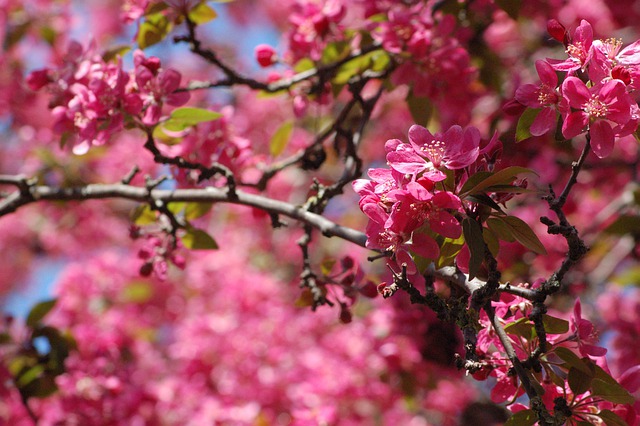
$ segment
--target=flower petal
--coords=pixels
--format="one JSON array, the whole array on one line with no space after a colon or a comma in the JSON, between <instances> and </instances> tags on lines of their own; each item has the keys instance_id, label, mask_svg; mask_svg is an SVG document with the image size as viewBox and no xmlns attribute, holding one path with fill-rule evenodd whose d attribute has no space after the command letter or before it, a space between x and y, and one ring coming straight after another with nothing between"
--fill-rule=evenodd
<instances>
[{"instance_id":1,"label":"flower petal","mask_svg":"<svg viewBox=\"0 0 640 426\"><path fill-rule=\"evenodd\" d=\"M603 120L598 120L590 126L591 144L593 152L600 158L607 157L612 152L614 145L614 133L609 123Z\"/></svg>"}]
</instances>

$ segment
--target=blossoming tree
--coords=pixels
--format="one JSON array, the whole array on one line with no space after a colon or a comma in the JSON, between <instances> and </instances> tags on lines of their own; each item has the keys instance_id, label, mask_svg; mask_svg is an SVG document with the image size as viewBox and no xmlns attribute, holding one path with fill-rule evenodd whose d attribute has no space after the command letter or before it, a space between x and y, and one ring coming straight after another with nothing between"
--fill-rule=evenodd
<instances>
[{"instance_id":1,"label":"blossoming tree","mask_svg":"<svg viewBox=\"0 0 640 426\"><path fill-rule=\"evenodd\" d=\"M44 260L55 260L54 290L20 319L5 315L0 326L0 423L23 425L305 425L640 424L640 285L639 92L640 70L639 11L632 1L552 2L480 1L308 0L215 2L192 0L121 0L78 2L67 0L10 0L0 3L3 50L0 56L0 186L1 292L16 293Z\"/></svg>"}]
</instances>

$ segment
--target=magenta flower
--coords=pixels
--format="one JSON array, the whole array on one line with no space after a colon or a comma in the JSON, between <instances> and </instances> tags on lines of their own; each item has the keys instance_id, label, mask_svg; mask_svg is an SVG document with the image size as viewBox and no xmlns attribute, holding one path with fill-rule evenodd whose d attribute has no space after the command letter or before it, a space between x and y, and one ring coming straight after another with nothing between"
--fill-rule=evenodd
<instances>
[{"instance_id":1,"label":"magenta flower","mask_svg":"<svg viewBox=\"0 0 640 426\"><path fill-rule=\"evenodd\" d=\"M275 64L277 61L277 54L275 50L272 46L265 44L260 44L254 48L254 55L257 61L261 67L268 67Z\"/></svg>"},{"instance_id":2,"label":"magenta flower","mask_svg":"<svg viewBox=\"0 0 640 426\"><path fill-rule=\"evenodd\" d=\"M460 198L448 192L439 192L435 194L416 182L408 182L406 190L398 190L390 192L388 196L393 199L396 203L385 225L387 228L412 232L427 222L430 229L439 234L449 238L458 238L461 234L461 225L446 209L457 210L462 208Z\"/></svg>"},{"instance_id":3,"label":"magenta flower","mask_svg":"<svg viewBox=\"0 0 640 426\"><path fill-rule=\"evenodd\" d=\"M562 131L565 138L572 138L580 134L587 128L591 136L592 148L595 154L601 158L608 156L612 151L616 134L610 122L623 126L631 119L631 111L632 101L628 95L624 83L619 80L612 80L589 89L579 78L569 76L562 84L562 94L574 111L572 112L566 111Z\"/></svg>"},{"instance_id":4,"label":"magenta flower","mask_svg":"<svg viewBox=\"0 0 640 426\"><path fill-rule=\"evenodd\" d=\"M598 340L593 323L581 317L581 303L579 297L575 303L572 317L570 319L570 330L574 335L577 342L579 351L582 356L587 356L600 357L605 355L608 349L594 345Z\"/></svg>"},{"instance_id":5,"label":"magenta flower","mask_svg":"<svg viewBox=\"0 0 640 426\"><path fill-rule=\"evenodd\" d=\"M178 71L171 69L161 69L159 60L154 57L146 58L143 52L138 50L134 52L135 74L135 79L144 103L145 110L142 119L143 123L147 125L154 125L160 120L163 104L166 103L173 106L180 106L185 104L189 100L190 96L188 92L175 92L179 87L181 79L181 75Z\"/></svg>"},{"instance_id":6,"label":"magenta flower","mask_svg":"<svg viewBox=\"0 0 640 426\"><path fill-rule=\"evenodd\" d=\"M542 108L531 125L530 131L533 136L539 136L544 134L554 128L557 120L556 108L561 98L557 90L558 78L555 71L551 65L546 61L538 60L535 65L541 81L540 85L527 84L518 88L515 95L516 100L526 106L532 108Z\"/></svg>"},{"instance_id":7,"label":"magenta flower","mask_svg":"<svg viewBox=\"0 0 640 426\"><path fill-rule=\"evenodd\" d=\"M444 133L431 134L426 128L418 125L413 125L409 130L409 140L414 149L419 155L427 157L433 164L437 168L444 167L451 170L461 169L470 165L475 162L478 156L481 137L479 131L474 127L469 127L463 130L460 126L456 125L452 126Z\"/></svg>"},{"instance_id":8,"label":"magenta flower","mask_svg":"<svg viewBox=\"0 0 640 426\"><path fill-rule=\"evenodd\" d=\"M593 40L593 47L603 53L608 61L614 66L619 65L629 66L640 65L640 39L622 49L622 40L618 39L610 38L605 40Z\"/></svg>"},{"instance_id":9,"label":"magenta flower","mask_svg":"<svg viewBox=\"0 0 640 426\"><path fill-rule=\"evenodd\" d=\"M580 24L574 32L572 40L567 46L566 51L568 58L563 61L552 59L547 60L555 70L568 72L571 76L575 71L585 68L591 59L593 54L593 31L591 25L586 20L582 20Z\"/></svg>"}]
</instances>

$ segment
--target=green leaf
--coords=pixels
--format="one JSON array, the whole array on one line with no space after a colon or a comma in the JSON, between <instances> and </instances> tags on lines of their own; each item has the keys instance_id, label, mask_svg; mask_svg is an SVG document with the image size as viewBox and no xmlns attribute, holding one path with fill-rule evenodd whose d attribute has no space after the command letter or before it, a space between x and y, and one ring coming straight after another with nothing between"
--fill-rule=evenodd
<instances>
[{"instance_id":1,"label":"green leaf","mask_svg":"<svg viewBox=\"0 0 640 426\"><path fill-rule=\"evenodd\" d=\"M578 369L584 373L594 376L593 363L586 358L582 359L569 349L564 347L556 347L554 350L555 354L565 362L569 368L573 367Z\"/></svg>"},{"instance_id":2,"label":"green leaf","mask_svg":"<svg viewBox=\"0 0 640 426\"><path fill-rule=\"evenodd\" d=\"M521 4L521 0L496 0L497 6L508 14L513 20L517 20L518 18L522 3Z\"/></svg>"},{"instance_id":3,"label":"green leaf","mask_svg":"<svg viewBox=\"0 0 640 426\"><path fill-rule=\"evenodd\" d=\"M530 339L534 336L535 330L534 325L528 320L529 319L525 317L519 319L516 321L509 323L504 326L504 331L510 334L522 337L526 339Z\"/></svg>"},{"instance_id":4,"label":"green leaf","mask_svg":"<svg viewBox=\"0 0 640 426\"><path fill-rule=\"evenodd\" d=\"M329 64L337 62L345 58L349 55L350 51L350 44L345 41L339 41L335 42L328 43L323 51L322 56L321 62L324 64Z\"/></svg>"},{"instance_id":5,"label":"green leaf","mask_svg":"<svg viewBox=\"0 0 640 426\"><path fill-rule=\"evenodd\" d=\"M615 403L633 403L631 402L626 402L629 398L633 398L618 382L603 369L599 366L594 364L595 374L593 389L594 394L597 393L604 398ZM597 379L598 383L595 383ZM595 390L597 386L598 390Z\"/></svg>"},{"instance_id":6,"label":"green leaf","mask_svg":"<svg viewBox=\"0 0 640 426\"><path fill-rule=\"evenodd\" d=\"M555 317L545 314L542 319L543 319L543 323L545 330L548 334L563 334L569 332L569 322L563 319Z\"/></svg>"},{"instance_id":7,"label":"green leaf","mask_svg":"<svg viewBox=\"0 0 640 426\"><path fill-rule=\"evenodd\" d=\"M640 216L634 215L623 215L619 217L603 231L610 234L619 235L625 235L629 234L640 233Z\"/></svg>"},{"instance_id":8,"label":"green leaf","mask_svg":"<svg viewBox=\"0 0 640 426\"><path fill-rule=\"evenodd\" d=\"M143 49L158 43L164 39L168 35L172 28L171 22L167 19L165 15L161 13L155 13L146 16L139 29L137 38L137 42L140 48Z\"/></svg>"},{"instance_id":9,"label":"green leaf","mask_svg":"<svg viewBox=\"0 0 640 426\"><path fill-rule=\"evenodd\" d=\"M156 222L157 218L156 212L152 210L148 204L143 204L138 206L132 211L130 215L132 220L136 225L141 226L148 225Z\"/></svg>"},{"instance_id":10,"label":"green leaf","mask_svg":"<svg viewBox=\"0 0 640 426\"><path fill-rule=\"evenodd\" d=\"M459 237L461 238L455 239L445 238L440 248L440 255L436 261L436 268L440 268L445 266L449 266L453 265L453 261L458 254L461 250L464 245L464 236Z\"/></svg>"},{"instance_id":11,"label":"green leaf","mask_svg":"<svg viewBox=\"0 0 640 426\"><path fill-rule=\"evenodd\" d=\"M474 194L484 192L489 188L496 185L510 185L516 176L523 173L536 173L532 170L527 168L516 166L511 166L494 173L487 175L487 172L482 172L475 174L481 177L473 179L475 175L470 178L463 186L460 193L462 197L469 194Z\"/></svg>"},{"instance_id":12,"label":"green leaf","mask_svg":"<svg viewBox=\"0 0 640 426\"><path fill-rule=\"evenodd\" d=\"M527 108L523 113L518 122L516 129L516 142L520 142L527 139L531 138L530 128L533 122L541 110L542 109L537 109Z\"/></svg>"},{"instance_id":13,"label":"green leaf","mask_svg":"<svg viewBox=\"0 0 640 426\"><path fill-rule=\"evenodd\" d=\"M50 326L46 326L37 328L32 335L32 339L43 337L47 339L50 347L46 364L47 373L57 375L61 374L65 371L64 364L65 359L68 357L71 347L75 346L75 341L70 336L62 335L58 329Z\"/></svg>"},{"instance_id":14,"label":"green leaf","mask_svg":"<svg viewBox=\"0 0 640 426\"><path fill-rule=\"evenodd\" d=\"M493 218L502 222L508 230L509 234L525 247L538 254L546 254L546 250L532 229L522 220L514 216L498 216ZM492 222L488 220L487 222L490 227Z\"/></svg>"},{"instance_id":15,"label":"green leaf","mask_svg":"<svg viewBox=\"0 0 640 426\"><path fill-rule=\"evenodd\" d=\"M202 230L194 228L188 228L186 233L181 238L182 243L186 248L194 250L215 250L219 248L216 242L209 234Z\"/></svg>"},{"instance_id":16,"label":"green leaf","mask_svg":"<svg viewBox=\"0 0 640 426\"><path fill-rule=\"evenodd\" d=\"M185 219L189 220L189 221L200 218L210 212L213 206L213 203L207 202L190 202L187 203L184 211L184 215Z\"/></svg>"},{"instance_id":17,"label":"green leaf","mask_svg":"<svg viewBox=\"0 0 640 426\"><path fill-rule=\"evenodd\" d=\"M133 281L124 288L122 292L122 297L125 302L136 303L144 303L150 300L153 295L153 286L149 282L141 281Z\"/></svg>"},{"instance_id":18,"label":"green leaf","mask_svg":"<svg viewBox=\"0 0 640 426\"><path fill-rule=\"evenodd\" d=\"M371 53L372 57L372 63L371 70L376 72L380 72L384 70L388 67L391 62L391 57L385 50L379 50Z\"/></svg>"},{"instance_id":19,"label":"green leaf","mask_svg":"<svg viewBox=\"0 0 640 426\"><path fill-rule=\"evenodd\" d=\"M629 426L629 424L624 420L612 411L604 409L600 411L596 416L600 417L603 421L605 425L610 426Z\"/></svg>"},{"instance_id":20,"label":"green leaf","mask_svg":"<svg viewBox=\"0 0 640 426\"><path fill-rule=\"evenodd\" d=\"M574 394L578 395L582 394L586 392L590 389L593 378L593 375L584 372L578 368L574 367L570 367L568 375L568 383L570 388Z\"/></svg>"},{"instance_id":21,"label":"green leaf","mask_svg":"<svg viewBox=\"0 0 640 426\"><path fill-rule=\"evenodd\" d=\"M191 9L188 13L188 17L191 21L197 25L201 25L214 20L218 16L214 9L213 9L205 2L201 2Z\"/></svg>"},{"instance_id":22,"label":"green leaf","mask_svg":"<svg viewBox=\"0 0 640 426\"><path fill-rule=\"evenodd\" d=\"M33 307L29 313L26 321L26 325L33 328L38 325L45 316L52 310L56 303L57 299L51 299L53 300L44 301L37 304Z\"/></svg>"},{"instance_id":23,"label":"green leaf","mask_svg":"<svg viewBox=\"0 0 640 426\"><path fill-rule=\"evenodd\" d=\"M428 97L417 97L413 94L412 90L408 95L406 99L407 104L412 117L415 123L425 127L427 126L429 122L433 112L433 107Z\"/></svg>"},{"instance_id":24,"label":"green leaf","mask_svg":"<svg viewBox=\"0 0 640 426\"><path fill-rule=\"evenodd\" d=\"M500 240L508 242L513 242L516 240L511 233L509 228L503 221L499 219L494 217L489 217L486 222L489 228Z\"/></svg>"},{"instance_id":25,"label":"green leaf","mask_svg":"<svg viewBox=\"0 0 640 426\"><path fill-rule=\"evenodd\" d=\"M514 238L524 246L536 253L543 255L547 253L545 248L531 228L522 220L514 216L507 216L502 219L509 226Z\"/></svg>"},{"instance_id":26,"label":"green leaf","mask_svg":"<svg viewBox=\"0 0 640 426\"><path fill-rule=\"evenodd\" d=\"M185 209L186 205L186 202L174 202L176 201L167 203L167 208L170 212L174 214L178 214Z\"/></svg>"},{"instance_id":27,"label":"green leaf","mask_svg":"<svg viewBox=\"0 0 640 426\"><path fill-rule=\"evenodd\" d=\"M498 255L500 247L499 241L495 234L489 229L485 227L483 230L483 238L487 246L494 257Z\"/></svg>"},{"instance_id":28,"label":"green leaf","mask_svg":"<svg viewBox=\"0 0 640 426\"><path fill-rule=\"evenodd\" d=\"M516 413L511 416L504 424L504 426L531 426L535 424L538 419L534 411L530 409L526 409L528 410L523 410Z\"/></svg>"},{"instance_id":29,"label":"green leaf","mask_svg":"<svg viewBox=\"0 0 640 426\"><path fill-rule=\"evenodd\" d=\"M484 189L485 192L498 193L513 193L517 194L528 193L535 193L539 192L539 191L514 185L507 185L504 184L500 185L493 185L488 187Z\"/></svg>"},{"instance_id":30,"label":"green leaf","mask_svg":"<svg viewBox=\"0 0 640 426\"><path fill-rule=\"evenodd\" d=\"M469 195L465 197L465 200L478 204L485 205L499 212L503 212L502 208L495 202L492 198L485 194L478 194L474 195Z\"/></svg>"},{"instance_id":31,"label":"green leaf","mask_svg":"<svg viewBox=\"0 0 640 426\"><path fill-rule=\"evenodd\" d=\"M293 130L294 121L287 121L278 128L274 134L271 139L269 148L270 150L270 154L274 157L276 157L282 153L285 149L291 137Z\"/></svg>"},{"instance_id":32,"label":"green leaf","mask_svg":"<svg viewBox=\"0 0 640 426\"><path fill-rule=\"evenodd\" d=\"M36 365L27 370L23 372L17 377L16 384L19 388L23 388L32 382L37 379L43 374L45 370L45 366L41 364L36 364Z\"/></svg>"},{"instance_id":33,"label":"green leaf","mask_svg":"<svg viewBox=\"0 0 640 426\"><path fill-rule=\"evenodd\" d=\"M294 67L294 71L297 73L301 73L305 71L308 71L315 68L315 63L310 59L305 57L300 60L296 63Z\"/></svg>"},{"instance_id":34,"label":"green leaf","mask_svg":"<svg viewBox=\"0 0 640 426\"><path fill-rule=\"evenodd\" d=\"M321 266L321 271L324 276L329 276L333 268L336 263L336 259L332 258L327 258L322 261Z\"/></svg>"},{"instance_id":35,"label":"green leaf","mask_svg":"<svg viewBox=\"0 0 640 426\"><path fill-rule=\"evenodd\" d=\"M551 380L556 386L563 387L565 386L565 378L560 376L555 370L555 369L550 366L549 364L543 364L546 373Z\"/></svg>"},{"instance_id":36,"label":"green leaf","mask_svg":"<svg viewBox=\"0 0 640 426\"><path fill-rule=\"evenodd\" d=\"M382 71L387 67L390 61L388 55L380 50L371 52L363 56L352 59L340 66L332 82L336 84L347 84L351 78L369 69L376 71Z\"/></svg>"},{"instance_id":37,"label":"green leaf","mask_svg":"<svg viewBox=\"0 0 640 426\"><path fill-rule=\"evenodd\" d=\"M58 388L55 382L55 377L49 374L45 374L43 375L22 388L20 388L20 392L23 397L28 398L34 397L39 398L45 398L55 393L58 389Z\"/></svg>"},{"instance_id":38,"label":"green leaf","mask_svg":"<svg viewBox=\"0 0 640 426\"><path fill-rule=\"evenodd\" d=\"M595 396L599 396L608 401L619 404L634 404L635 399L627 390L617 383L610 383L600 379L601 378L594 378L592 382L592 394Z\"/></svg>"},{"instance_id":39,"label":"green leaf","mask_svg":"<svg viewBox=\"0 0 640 426\"><path fill-rule=\"evenodd\" d=\"M190 107L182 107L173 111L168 119L160 124L168 131L178 132L203 122L213 121L218 119L223 116L221 113L205 109Z\"/></svg>"},{"instance_id":40,"label":"green leaf","mask_svg":"<svg viewBox=\"0 0 640 426\"><path fill-rule=\"evenodd\" d=\"M176 145L182 142L182 137L176 137L168 134L165 130L162 125L158 125L153 129L152 136L155 140L160 142L166 145L171 146Z\"/></svg>"},{"instance_id":41,"label":"green leaf","mask_svg":"<svg viewBox=\"0 0 640 426\"><path fill-rule=\"evenodd\" d=\"M475 278L483 262L485 253L485 247L482 230L481 226L474 220L467 217L463 219L462 223L463 229L463 233L465 240L470 252L469 269L469 279Z\"/></svg>"},{"instance_id":42,"label":"green leaf","mask_svg":"<svg viewBox=\"0 0 640 426\"><path fill-rule=\"evenodd\" d=\"M131 50L131 46L125 45L120 45L112 47L103 53L102 57L105 62L109 62L116 59L118 56L122 56Z\"/></svg>"},{"instance_id":43,"label":"green leaf","mask_svg":"<svg viewBox=\"0 0 640 426\"><path fill-rule=\"evenodd\" d=\"M10 334L6 333L7 332L4 332L0 333L0 345L11 343L13 340Z\"/></svg>"},{"instance_id":44,"label":"green leaf","mask_svg":"<svg viewBox=\"0 0 640 426\"><path fill-rule=\"evenodd\" d=\"M308 288L304 288L297 300L294 302L294 306L300 308L304 308L308 307L313 306L314 301L313 296L311 292Z\"/></svg>"}]
</instances>

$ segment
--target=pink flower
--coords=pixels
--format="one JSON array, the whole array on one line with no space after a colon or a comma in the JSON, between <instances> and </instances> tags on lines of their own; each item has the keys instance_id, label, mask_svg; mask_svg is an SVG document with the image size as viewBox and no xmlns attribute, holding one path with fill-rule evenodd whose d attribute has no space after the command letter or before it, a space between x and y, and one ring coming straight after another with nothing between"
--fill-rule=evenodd
<instances>
[{"instance_id":1,"label":"pink flower","mask_svg":"<svg viewBox=\"0 0 640 426\"><path fill-rule=\"evenodd\" d=\"M547 61L538 60L535 65L541 81L540 85L527 84L518 88L515 95L516 100L526 106L532 108L542 108L534 120L531 126L530 131L533 136L539 136L544 134L554 128L557 120L556 108L561 98L557 90L558 78L552 66Z\"/></svg>"},{"instance_id":2,"label":"pink flower","mask_svg":"<svg viewBox=\"0 0 640 426\"><path fill-rule=\"evenodd\" d=\"M568 56L567 60L561 61L553 59L547 59L555 70L568 72L572 75L576 70L585 69L592 57L593 31L591 25L586 20L582 20L580 25L574 30L573 38L566 48L566 52Z\"/></svg>"},{"instance_id":3,"label":"pink flower","mask_svg":"<svg viewBox=\"0 0 640 426\"><path fill-rule=\"evenodd\" d=\"M142 96L145 110L142 118L142 122L147 125L155 125L160 119L163 104L166 103L173 106L180 106L185 104L189 100L190 96L188 92L175 92L179 87L181 79L181 75L178 71L171 69L161 69L159 60L156 57L146 58L143 52L139 50L134 53L135 73L135 77L138 88Z\"/></svg>"},{"instance_id":4,"label":"pink flower","mask_svg":"<svg viewBox=\"0 0 640 426\"><path fill-rule=\"evenodd\" d=\"M269 67L277 62L277 54L274 48L266 44L260 44L254 49L254 54L258 63L263 67Z\"/></svg>"},{"instance_id":5,"label":"pink flower","mask_svg":"<svg viewBox=\"0 0 640 426\"><path fill-rule=\"evenodd\" d=\"M443 167L452 170L461 169L470 165L475 162L479 154L480 134L478 130L474 127L469 127L463 130L461 126L455 125L451 127L444 133L431 134L426 128L418 125L413 125L409 130L409 140L414 149L419 155L427 157L437 169Z\"/></svg>"},{"instance_id":6,"label":"pink flower","mask_svg":"<svg viewBox=\"0 0 640 426\"><path fill-rule=\"evenodd\" d=\"M600 85L589 88L578 78L570 76L562 83L562 94L574 111L565 113L565 119L561 130L565 138L572 138L580 134L587 128L591 136L592 148L595 154L601 158L608 156L613 149L615 133L610 121L623 126L632 118L631 113L632 99L627 95L625 85L619 80L612 80Z\"/></svg>"},{"instance_id":7,"label":"pink flower","mask_svg":"<svg viewBox=\"0 0 640 426\"><path fill-rule=\"evenodd\" d=\"M582 356L600 357L606 355L607 349L602 347L596 346L592 343L596 343L598 339L595 329L592 323L581 316L581 303L579 297L575 303L572 317L570 319L570 330L574 335L577 342L579 351Z\"/></svg>"},{"instance_id":8,"label":"pink flower","mask_svg":"<svg viewBox=\"0 0 640 426\"><path fill-rule=\"evenodd\" d=\"M593 40L593 47L603 53L608 61L614 66L617 65L622 65L629 66L640 65L640 39L633 43L622 49L622 40L618 39L611 38L604 40Z\"/></svg>"},{"instance_id":9,"label":"pink flower","mask_svg":"<svg viewBox=\"0 0 640 426\"><path fill-rule=\"evenodd\" d=\"M399 230L408 231L416 230L426 222L433 231L448 238L458 238L461 234L461 225L447 209L456 210L461 208L461 202L457 196L447 192L434 193L429 191L418 182L408 182L406 190L391 191L388 196L396 201L395 207L386 223L386 227Z\"/></svg>"}]
</instances>

